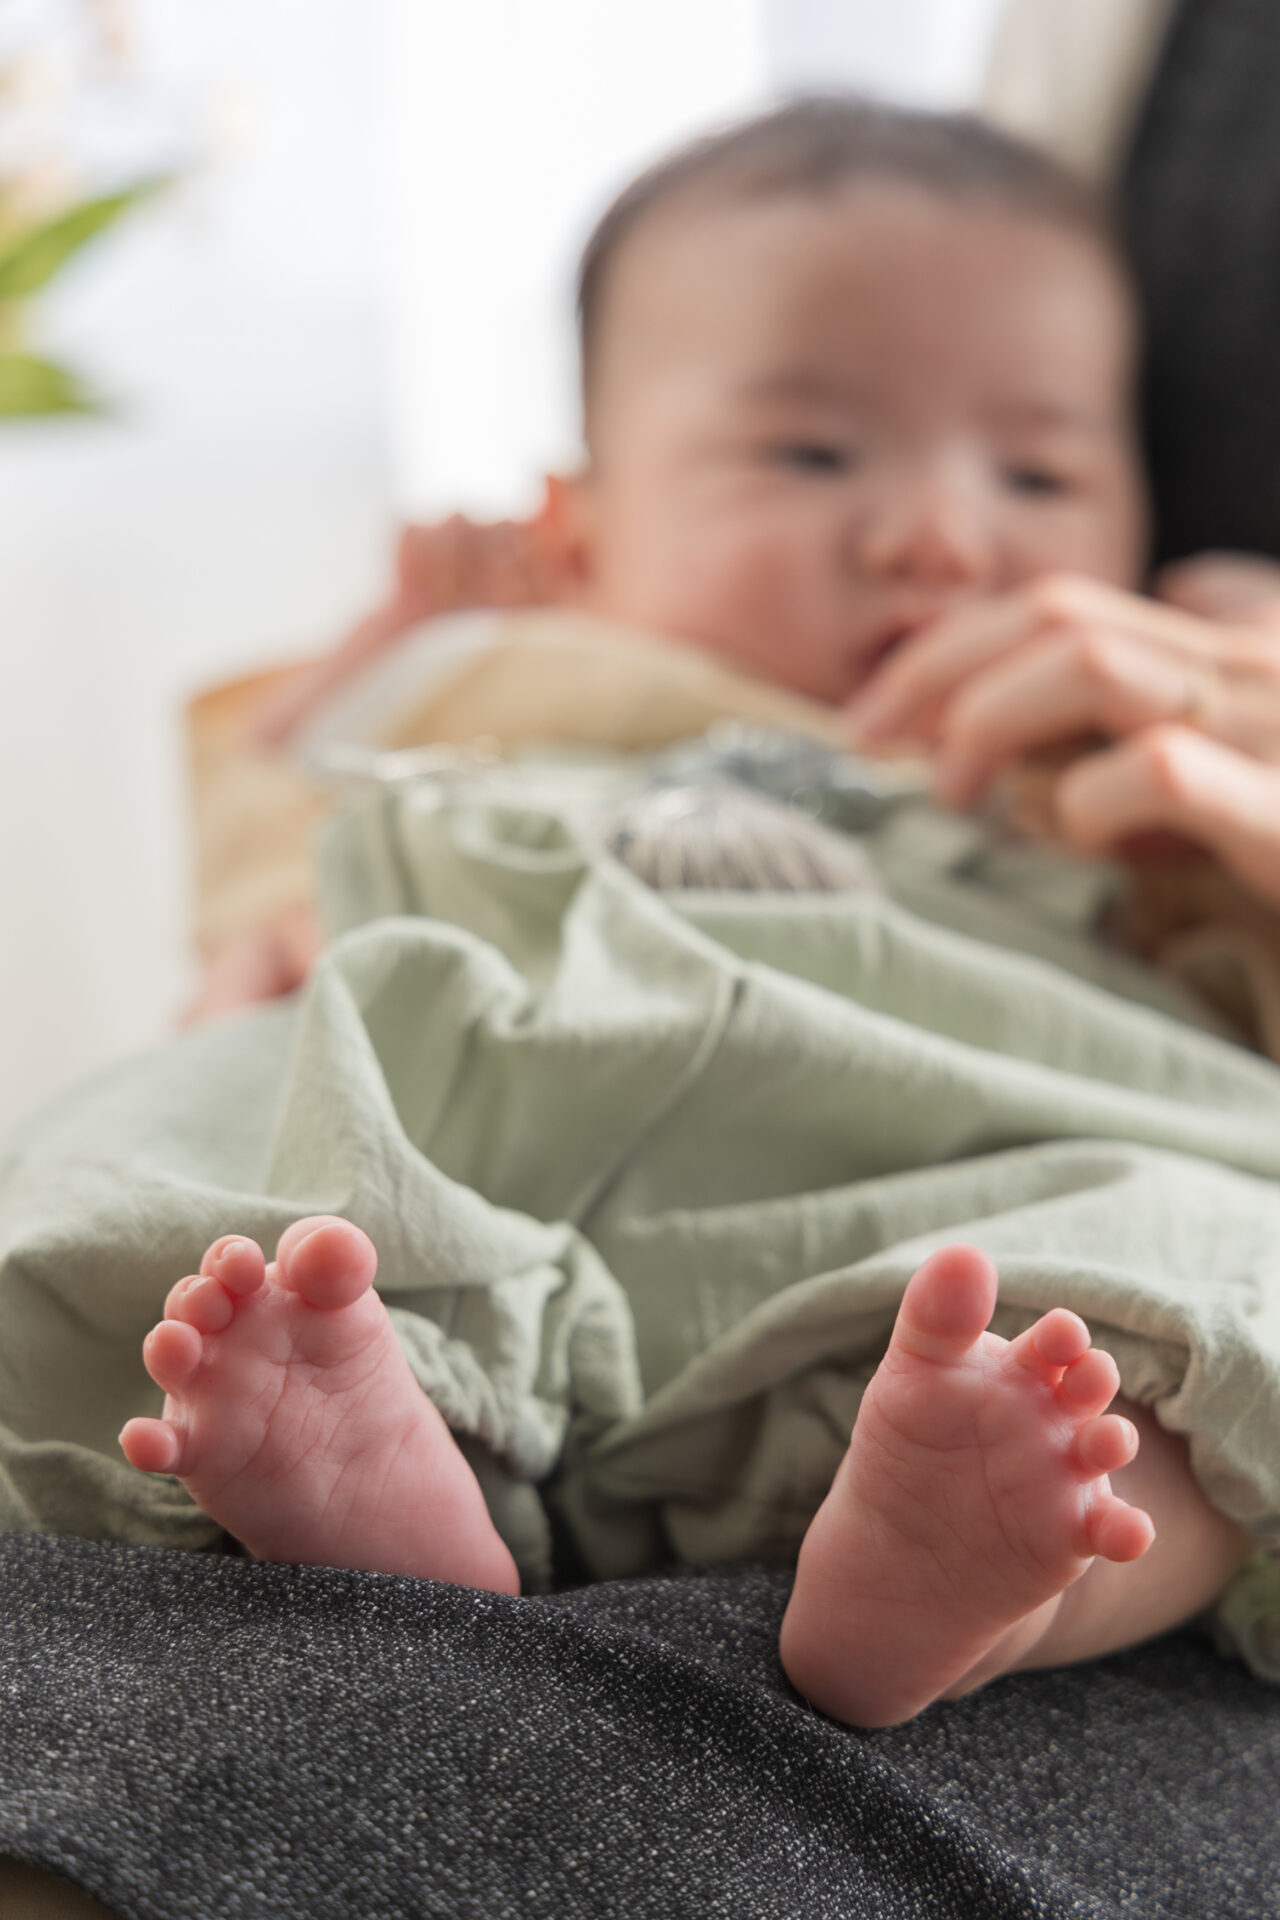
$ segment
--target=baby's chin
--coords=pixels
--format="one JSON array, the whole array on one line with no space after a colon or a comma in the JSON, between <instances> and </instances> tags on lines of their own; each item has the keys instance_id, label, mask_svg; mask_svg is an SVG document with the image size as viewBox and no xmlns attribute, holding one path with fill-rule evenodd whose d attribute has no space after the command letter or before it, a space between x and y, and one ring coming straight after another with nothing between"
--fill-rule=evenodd
<instances>
[{"instance_id":1,"label":"baby's chin","mask_svg":"<svg viewBox=\"0 0 1280 1920\"><path fill-rule=\"evenodd\" d=\"M846 704L867 685L883 664L923 623L902 623L886 634L882 627L870 633L826 641L746 632L740 627L693 620L655 621L650 614L638 620L615 607L579 600L578 607L656 634L705 653L729 669L773 685L815 704L838 709Z\"/></svg>"},{"instance_id":2,"label":"baby's chin","mask_svg":"<svg viewBox=\"0 0 1280 1920\"><path fill-rule=\"evenodd\" d=\"M745 640L739 635L708 634L704 632L674 635L717 659L724 666L758 680L762 680L810 702L834 708L842 707L866 682L873 668L862 668L844 649L808 652L793 646L773 644L772 639Z\"/></svg>"},{"instance_id":3,"label":"baby's chin","mask_svg":"<svg viewBox=\"0 0 1280 1920\"><path fill-rule=\"evenodd\" d=\"M809 653L777 658L758 669L827 706L843 708L861 693L895 654L929 623L933 616L897 620L888 626L882 621L868 631L839 639L823 649L816 647Z\"/></svg>"}]
</instances>

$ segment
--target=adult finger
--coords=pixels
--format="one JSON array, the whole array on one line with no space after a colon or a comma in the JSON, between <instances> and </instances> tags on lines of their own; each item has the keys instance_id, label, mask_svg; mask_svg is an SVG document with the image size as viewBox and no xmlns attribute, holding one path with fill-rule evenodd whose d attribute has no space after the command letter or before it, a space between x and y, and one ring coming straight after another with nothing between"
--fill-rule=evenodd
<instances>
[{"instance_id":1,"label":"adult finger","mask_svg":"<svg viewBox=\"0 0 1280 1920\"><path fill-rule=\"evenodd\" d=\"M1252 624L1274 631L1280 624L1280 565L1271 559L1245 553L1210 551L1164 566L1153 581L1153 591L1161 601L1212 621Z\"/></svg>"},{"instance_id":2,"label":"adult finger","mask_svg":"<svg viewBox=\"0 0 1280 1920\"><path fill-rule=\"evenodd\" d=\"M846 707L844 716L853 744L928 737L932 730L930 722L956 690L993 661L1010 652L1040 630L1042 622L1035 602L1023 592L986 598L938 617L901 645Z\"/></svg>"},{"instance_id":3,"label":"adult finger","mask_svg":"<svg viewBox=\"0 0 1280 1920\"><path fill-rule=\"evenodd\" d=\"M1093 733L1127 734L1186 714L1201 698L1202 686L1183 661L1155 646L1106 632L1070 632L1050 637L991 666L958 694L942 717L934 786L941 799L962 806L977 796L1000 767L1040 746Z\"/></svg>"},{"instance_id":4,"label":"adult finger","mask_svg":"<svg viewBox=\"0 0 1280 1920\"><path fill-rule=\"evenodd\" d=\"M1124 636L1188 662L1219 658L1223 641L1218 629L1181 611L1108 584L1073 575L1043 576L1009 593L978 600L939 617L896 651L845 711L854 744L875 740L935 738L940 714L965 685L997 661L1060 633L1073 633L1082 639L1103 633ZM1257 646L1244 638L1232 645Z\"/></svg>"},{"instance_id":5,"label":"adult finger","mask_svg":"<svg viewBox=\"0 0 1280 1920\"><path fill-rule=\"evenodd\" d=\"M1280 905L1280 771L1186 727L1165 725L1146 730L1106 750L1077 760L1060 779L1054 793L1054 813L1067 842L1083 852L1101 851L1138 832L1162 828L1182 833L1210 849L1257 895Z\"/></svg>"}]
</instances>

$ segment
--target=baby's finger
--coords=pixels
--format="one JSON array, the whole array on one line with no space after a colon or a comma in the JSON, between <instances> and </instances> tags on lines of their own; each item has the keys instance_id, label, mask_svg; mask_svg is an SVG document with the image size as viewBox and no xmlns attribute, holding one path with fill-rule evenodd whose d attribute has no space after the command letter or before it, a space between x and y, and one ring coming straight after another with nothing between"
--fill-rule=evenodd
<instances>
[{"instance_id":1,"label":"baby's finger","mask_svg":"<svg viewBox=\"0 0 1280 1920\"><path fill-rule=\"evenodd\" d=\"M1094 733L1124 735L1184 715L1200 694L1200 682L1184 662L1160 648L1108 630L1051 635L990 667L959 692L940 722L941 744L935 772L935 790L951 805L965 805L975 798L1000 768L1037 747Z\"/></svg>"},{"instance_id":2,"label":"baby's finger","mask_svg":"<svg viewBox=\"0 0 1280 1920\"><path fill-rule=\"evenodd\" d=\"M448 516L439 529L439 568L437 609L442 612L473 606L476 602L476 583L478 547L474 525L459 513Z\"/></svg>"},{"instance_id":3,"label":"baby's finger","mask_svg":"<svg viewBox=\"0 0 1280 1920\"><path fill-rule=\"evenodd\" d=\"M449 522L410 523L401 529L396 552L396 585L398 594L414 605L435 606L448 590L447 572L454 538Z\"/></svg>"},{"instance_id":4,"label":"baby's finger","mask_svg":"<svg viewBox=\"0 0 1280 1920\"><path fill-rule=\"evenodd\" d=\"M1100 851L1142 831L1163 828L1186 834L1211 850L1257 894L1280 905L1280 769L1260 763L1187 727L1165 726L1149 729L1112 749L1080 759L1062 777L1053 794L1056 819L1069 843L1082 851Z\"/></svg>"},{"instance_id":5,"label":"baby's finger","mask_svg":"<svg viewBox=\"0 0 1280 1920\"><path fill-rule=\"evenodd\" d=\"M502 521L486 529L482 550L477 553L477 604L494 607L516 606L522 604L521 556L521 529L514 521Z\"/></svg>"},{"instance_id":6,"label":"baby's finger","mask_svg":"<svg viewBox=\"0 0 1280 1920\"><path fill-rule=\"evenodd\" d=\"M539 600L539 574L540 538L537 523L508 521L496 524L487 530L483 578L483 603L496 607L522 607L537 604Z\"/></svg>"}]
</instances>

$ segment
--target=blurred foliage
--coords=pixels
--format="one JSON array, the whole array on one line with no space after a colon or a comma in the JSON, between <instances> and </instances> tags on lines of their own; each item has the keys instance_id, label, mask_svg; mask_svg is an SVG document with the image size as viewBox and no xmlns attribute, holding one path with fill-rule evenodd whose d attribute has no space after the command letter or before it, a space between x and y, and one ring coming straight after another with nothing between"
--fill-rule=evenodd
<instances>
[{"instance_id":1,"label":"blurred foliage","mask_svg":"<svg viewBox=\"0 0 1280 1920\"><path fill-rule=\"evenodd\" d=\"M165 177L142 180L114 193L85 199L44 219L14 226L6 222L0 202L0 417L98 412L100 405L74 372L25 351L25 302L44 288L89 244L133 209L170 184Z\"/></svg>"},{"instance_id":2,"label":"blurred foliage","mask_svg":"<svg viewBox=\"0 0 1280 1920\"><path fill-rule=\"evenodd\" d=\"M63 413L87 413L100 410L98 404L74 373L56 364L31 355L13 352L0 352L0 417L44 415Z\"/></svg>"},{"instance_id":3,"label":"blurred foliage","mask_svg":"<svg viewBox=\"0 0 1280 1920\"><path fill-rule=\"evenodd\" d=\"M24 298L46 285L66 261L128 211L168 183L162 178L139 182L119 192L84 201L0 243L0 301Z\"/></svg>"}]
</instances>

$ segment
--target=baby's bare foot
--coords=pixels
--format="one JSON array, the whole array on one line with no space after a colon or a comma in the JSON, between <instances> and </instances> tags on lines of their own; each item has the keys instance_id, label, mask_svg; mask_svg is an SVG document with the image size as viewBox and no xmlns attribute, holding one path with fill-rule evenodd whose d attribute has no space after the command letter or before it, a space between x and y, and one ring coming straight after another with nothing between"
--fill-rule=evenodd
<instances>
[{"instance_id":1,"label":"baby's bare foot","mask_svg":"<svg viewBox=\"0 0 1280 1920\"><path fill-rule=\"evenodd\" d=\"M408 1574L512 1593L519 1591L514 1563L493 1527L474 1475L410 1370L373 1283L377 1257L369 1239L347 1221L316 1216L287 1229L270 1268L255 1242L228 1235L209 1248L198 1275L177 1282L143 1348L146 1369L167 1394L162 1418L129 1420L120 1439L128 1461L140 1470L177 1476L200 1506L258 1558Z\"/></svg>"},{"instance_id":2,"label":"baby's bare foot","mask_svg":"<svg viewBox=\"0 0 1280 1920\"><path fill-rule=\"evenodd\" d=\"M1090 1345L1088 1330L1075 1314L1056 1308L1011 1343L985 1331L997 1297L991 1262L974 1248L954 1245L929 1258L907 1287L886 1357L867 1389L847 1455L804 1541L781 1641L782 1662L796 1687L823 1710L852 1724L880 1727L909 1718L928 1703L1024 1659L1048 1628L1062 1594L1097 1556L1118 1562L1139 1558L1154 1537L1150 1518L1112 1495L1106 1476L1134 1458L1138 1436L1131 1421L1104 1412L1119 1387L1115 1363Z\"/></svg>"}]
</instances>

